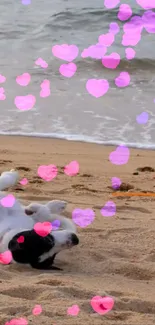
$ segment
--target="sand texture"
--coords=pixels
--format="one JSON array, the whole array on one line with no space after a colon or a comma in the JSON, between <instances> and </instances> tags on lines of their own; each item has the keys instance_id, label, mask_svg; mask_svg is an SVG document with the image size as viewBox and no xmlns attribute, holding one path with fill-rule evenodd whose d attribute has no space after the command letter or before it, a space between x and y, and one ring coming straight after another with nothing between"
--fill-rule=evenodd
<instances>
[{"instance_id":1,"label":"sand texture","mask_svg":"<svg viewBox=\"0 0 155 325\"><path fill-rule=\"evenodd\" d=\"M155 319L155 197L113 197L113 190L111 186L111 177L118 177L129 186L129 191L142 193L149 192L155 192L155 172L147 170L141 171L133 175L138 167L143 167L147 166L155 168L155 151L130 149L130 158L127 164L120 166L116 166L109 161L109 154L115 148L98 145L47 139L16 137L6 137L0 136L0 172L14 168L19 170L21 178L26 177L29 181L28 185L18 185L8 191L13 194L26 204L32 201L45 202L53 199L68 200L66 215L70 217L73 209L78 208L90 208L94 210L96 217L94 222L86 228L78 228L80 244L69 251L59 254L56 260L56 265L63 268L63 272L44 272L17 265L0 265L0 325L14 318L24 317L28 320L28 324L55 325L88 325L92 324L99 325L155 325ZM97 295L103 296L110 295L114 297L115 303L113 310L104 316L99 315L94 312L90 304L91 298ZM58 168L58 175L52 182L47 182L38 177L37 170L40 165L48 165L55 164ZM108 200L113 200L118 208L114 217L102 217L100 210ZM77 160L80 166L80 173L73 177L65 175L63 171L64 166L73 160ZM67 308L75 304L79 305L80 311L78 316L67 316ZM36 304L41 305L43 310L39 316L33 316L32 310Z\"/></svg>"}]
</instances>

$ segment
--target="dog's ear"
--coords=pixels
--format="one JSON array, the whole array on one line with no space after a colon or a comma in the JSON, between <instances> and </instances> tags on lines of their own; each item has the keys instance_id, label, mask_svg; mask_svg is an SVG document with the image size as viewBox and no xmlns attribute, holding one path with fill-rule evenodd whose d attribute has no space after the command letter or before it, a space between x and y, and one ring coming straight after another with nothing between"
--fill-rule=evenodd
<instances>
[{"instance_id":1,"label":"dog's ear","mask_svg":"<svg viewBox=\"0 0 155 325\"><path fill-rule=\"evenodd\" d=\"M30 209L26 208L25 208L25 211L26 215L31 215L35 212Z\"/></svg>"}]
</instances>

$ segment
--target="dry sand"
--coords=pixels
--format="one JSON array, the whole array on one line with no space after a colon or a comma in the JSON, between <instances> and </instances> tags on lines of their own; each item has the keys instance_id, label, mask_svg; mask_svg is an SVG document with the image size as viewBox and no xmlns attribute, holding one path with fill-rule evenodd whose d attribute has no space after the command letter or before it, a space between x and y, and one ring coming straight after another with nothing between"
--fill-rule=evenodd
<instances>
[{"instance_id":1,"label":"dry sand","mask_svg":"<svg viewBox=\"0 0 155 325\"><path fill-rule=\"evenodd\" d=\"M93 208L96 214L95 221L89 226L83 229L78 227L80 242L79 246L57 256L56 265L63 268L63 272L42 272L18 265L0 266L0 325L4 325L6 321L16 317L27 317L29 324L54 325L87 325L91 324L100 325L155 325L155 217L154 213L155 203L155 197L112 197L111 177L118 177L124 182L134 186L133 191L155 191L155 172L141 172L137 175L133 175L137 167L151 166L155 168L155 152L144 150L130 150L131 155L129 161L126 165L118 166L112 164L108 158L113 148L100 145L89 144L59 140L19 137L6 137L0 136L0 172L10 169L14 167L18 169L22 178L27 177L30 183L25 186L19 185L11 189L14 194L25 203L33 201L45 201L53 199L68 200L67 213L71 218L71 211L75 208ZM96 314L90 306L90 299L97 295L113 295L116 304L111 312L103 316ZM42 181L37 175L38 166L46 164L56 164L59 170L58 176L51 182ZM71 178L63 173L63 167L73 160L77 160L80 165L80 174ZM112 200L116 203L117 211L116 216L107 218L101 215L100 210L108 200ZM78 316L67 316L67 308L78 303L80 310ZM32 316L32 309L37 304L41 304L43 311L41 315Z\"/></svg>"}]
</instances>

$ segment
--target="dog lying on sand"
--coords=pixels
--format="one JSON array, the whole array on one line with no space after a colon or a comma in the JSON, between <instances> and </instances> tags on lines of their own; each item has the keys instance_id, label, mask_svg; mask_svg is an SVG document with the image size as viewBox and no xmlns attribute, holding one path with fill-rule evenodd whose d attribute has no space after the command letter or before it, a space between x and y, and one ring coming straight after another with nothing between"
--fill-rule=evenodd
<instances>
[{"instance_id":1,"label":"dog lying on sand","mask_svg":"<svg viewBox=\"0 0 155 325\"><path fill-rule=\"evenodd\" d=\"M28 206L24 206L16 199L14 205L11 207L4 207L0 202L0 254L10 250L12 254L12 259L11 263L14 262L24 264L28 264L33 268L45 270L62 270L53 265L54 260L57 254L62 250L71 248L79 243L79 240L76 234L76 228L73 222L69 219L61 215L66 206L66 202L57 200L51 201L46 204L32 203ZM0 177L0 201L7 195L2 191L16 184L19 179L18 171L11 170L11 171L2 173ZM52 230L47 236L43 237L37 234L34 229L34 225L39 222L52 222L55 220L59 220L61 230ZM19 243L18 238L22 236L25 239Z\"/></svg>"}]
</instances>

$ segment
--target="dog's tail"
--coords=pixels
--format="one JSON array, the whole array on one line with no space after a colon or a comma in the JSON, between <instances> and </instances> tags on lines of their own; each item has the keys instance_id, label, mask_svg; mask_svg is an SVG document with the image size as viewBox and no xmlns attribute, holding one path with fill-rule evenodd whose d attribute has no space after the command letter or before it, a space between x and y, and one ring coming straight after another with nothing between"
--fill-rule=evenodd
<instances>
[{"instance_id":1,"label":"dog's tail","mask_svg":"<svg viewBox=\"0 0 155 325\"><path fill-rule=\"evenodd\" d=\"M15 183L16 185L19 179L19 175L17 171L13 170L10 171L7 171L2 173L0 177L0 191L2 191L10 187L15 185Z\"/></svg>"}]
</instances>

